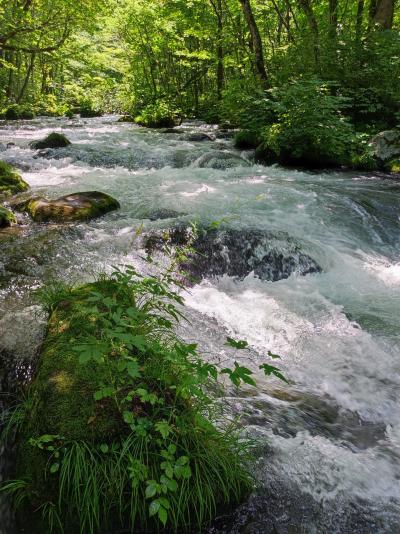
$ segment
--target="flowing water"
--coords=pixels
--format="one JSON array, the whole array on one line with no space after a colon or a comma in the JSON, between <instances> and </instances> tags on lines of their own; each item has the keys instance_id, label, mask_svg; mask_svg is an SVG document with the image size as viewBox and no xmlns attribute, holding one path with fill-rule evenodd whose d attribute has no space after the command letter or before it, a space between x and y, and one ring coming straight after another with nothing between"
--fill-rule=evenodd
<instances>
[{"instance_id":1,"label":"flowing water","mask_svg":"<svg viewBox=\"0 0 400 534\"><path fill-rule=\"evenodd\" d=\"M260 448L256 471L260 486L244 505L220 517L208 532L273 533L400 533L400 182L385 176L339 172L310 173L252 164L251 153L236 152L226 134L197 123L184 124L180 134L156 132L117 122L115 117L85 120L50 119L0 124L1 158L18 166L34 193L54 198L73 192L99 189L119 199L122 209L96 220L67 227L28 223L21 231L0 240L0 353L23 375L21 363L32 358L39 346L45 321L32 295L34 289L55 278L81 283L116 264L131 263L143 268L141 234L195 220L205 224L218 220L237 239L223 244L228 264L250 248L252 258L263 258L269 246L281 259L276 276L260 276L250 267L239 276L210 272L186 293L187 314L192 322L182 332L187 339L196 341L208 358L233 362L237 354L223 345L227 336L249 341L246 363L256 371L259 364L268 360L267 351L281 355L280 365L291 385L256 374L261 388L234 392L225 400L233 413L241 415L243 424L259 438ZM65 149L36 152L28 148L29 141L41 138L53 131L63 131L73 144ZM5 506L0 507L0 532L14 532ZM299 252L320 268L302 272ZM290 270L280 277L278 270L289 255ZM157 220L157 213L174 217Z\"/></svg>"}]
</instances>

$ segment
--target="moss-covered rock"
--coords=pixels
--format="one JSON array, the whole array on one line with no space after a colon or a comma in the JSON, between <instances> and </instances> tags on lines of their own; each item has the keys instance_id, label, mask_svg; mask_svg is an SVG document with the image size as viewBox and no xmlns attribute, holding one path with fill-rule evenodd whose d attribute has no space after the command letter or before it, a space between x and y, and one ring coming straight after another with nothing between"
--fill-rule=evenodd
<instances>
[{"instance_id":1,"label":"moss-covered rock","mask_svg":"<svg viewBox=\"0 0 400 534\"><path fill-rule=\"evenodd\" d=\"M181 532L189 528L197 531L216 514L217 506L237 502L249 491L252 485L245 466L244 444L229 430L219 430L207 419L205 405L190 389L198 364L189 362L194 346L156 336L155 327L162 329L162 317L157 318L157 304L146 311L138 305L144 296L138 288L147 281L130 283L120 279L107 279L75 289L61 289L52 300L52 311L36 374L17 418L17 485L24 496L24 510L31 526L39 515L37 532L47 532L51 517L63 526L66 532L112 532L122 529L131 532L159 532L165 525L169 532ZM127 340L137 338L137 347ZM55 515L45 515L49 506Z\"/></svg>"},{"instance_id":2,"label":"moss-covered rock","mask_svg":"<svg viewBox=\"0 0 400 534\"><path fill-rule=\"evenodd\" d=\"M88 220L105 214L116 209L121 208L119 202L111 196L101 192L93 191L76 193L64 196L54 200L47 200L43 198L34 198L28 201L25 205L25 209L36 222L57 222L61 223Z\"/></svg>"},{"instance_id":3,"label":"moss-covered rock","mask_svg":"<svg viewBox=\"0 0 400 534\"><path fill-rule=\"evenodd\" d=\"M234 139L234 143L236 148L241 149L253 149L257 148L260 144L260 137L258 133L254 131L248 130L243 130L236 133Z\"/></svg>"},{"instance_id":4,"label":"moss-covered rock","mask_svg":"<svg viewBox=\"0 0 400 534\"><path fill-rule=\"evenodd\" d=\"M65 135L55 132L53 132L41 140L31 142L29 146L33 149L58 148L63 148L69 146L71 143Z\"/></svg>"},{"instance_id":5,"label":"moss-covered rock","mask_svg":"<svg viewBox=\"0 0 400 534\"><path fill-rule=\"evenodd\" d=\"M13 168L13 167L3 161L0 161L0 196L8 196L12 195L28 190L29 186Z\"/></svg>"},{"instance_id":6,"label":"moss-covered rock","mask_svg":"<svg viewBox=\"0 0 400 534\"><path fill-rule=\"evenodd\" d=\"M0 205L0 228L4 228L12 226L12 225L17 223L17 221L15 216L11 211L4 207L4 206Z\"/></svg>"},{"instance_id":7,"label":"moss-covered rock","mask_svg":"<svg viewBox=\"0 0 400 534\"><path fill-rule=\"evenodd\" d=\"M118 120L117 122L129 123L133 123L135 122L135 118L133 116L129 115L122 115Z\"/></svg>"},{"instance_id":8,"label":"moss-covered rock","mask_svg":"<svg viewBox=\"0 0 400 534\"><path fill-rule=\"evenodd\" d=\"M22 106L14 105L8 108L4 114L4 118L7 120L30 120L34 119L36 115L35 115L34 111L28 108Z\"/></svg>"}]
</instances>

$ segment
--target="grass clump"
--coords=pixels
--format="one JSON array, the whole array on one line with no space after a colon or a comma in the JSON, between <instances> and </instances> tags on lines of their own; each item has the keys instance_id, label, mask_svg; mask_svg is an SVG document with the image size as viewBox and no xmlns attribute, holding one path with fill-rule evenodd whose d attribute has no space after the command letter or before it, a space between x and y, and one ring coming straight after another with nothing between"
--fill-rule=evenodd
<instances>
[{"instance_id":1,"label":"grass clump","mask_svg":"<svg viewBox=\"0 0 400 534\"><path fill-rule=\"evenodd\" d=\"M3 161L0 161L0 196L8 196L23 192L30 188L29 186L14 169L11 165Z\"/></svg>"},{"instance_id":2,"label":"grass clump","mask_svg":"<svg viewBox=\"0 0 400 534\"><path fill-rule=\"evenodd\" d=\"M203 361L198 354L196 345L184 343L174 334L174 324L181 316L182 298L174 288L177 283L169 270L159 278L142 276L129 267L77 289L65 287L47 291L43 296L51 316L36 376L32 382L25 401L14 413L9 425L17 430L16 479L5 484L2 489L12 494L24 517L35 518L39 532L54 530L89 533L125 528L134 531L158 531L164 528L176 532L198 530L215 516L218 506L239 502L252 488L253 482L248 470L250 443L239 434L237 425L225 418L207 392L212 384L219 387L219 372L226 374L236 386L243 382L254 385L250 370L235 363L235 368L219 371L215 365ZM239 349L246 348L246 342L229 339L228 344ZM276 367L265 364L261 368L268 374L277 374Z\"/></svg>"}]
</instances>

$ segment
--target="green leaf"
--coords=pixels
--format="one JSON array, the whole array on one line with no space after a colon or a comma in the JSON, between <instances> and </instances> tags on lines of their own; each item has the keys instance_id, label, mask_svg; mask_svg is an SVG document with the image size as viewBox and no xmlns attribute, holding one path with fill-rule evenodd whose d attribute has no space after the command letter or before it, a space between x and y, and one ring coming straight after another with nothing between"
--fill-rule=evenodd
<instances>
[{"instance_id":1,"label":"green leaf","mask_svg":"<svg viewBox=\"0 0 400 534\"><path fill-rule=\"evenodd\" d=\"M56 462L52 464L50 468L50 473L52 474L56 473L59 469L60 465L59 462Z\"/></svg>"},{"instance_id":2,"label":"green leaf","mask_svg":"<svg viewBox=\"0 0 400 534\"><path fill-rule=\"evenodd\" d=\"M133 360L135 361L130 361L128 362L126 367L128 373L131 378L137 378L141 376L141 374L139 368L139 364L137 360Z\"/></svg>"},{"instance_id":3,"label":"green leaf","mask_svg":"<svg viewBox=\"0 0 400 534\"><path fill-rule=\"evenodd\" d=\"M108 445L103 443L103 444L100 445L100 450L105 454L107 453L109 449Z\"/></svg>"},{"instance_id":4,"label":"green leaf","mask_svg":"<svg viewBox=\"0 0 400 534\"><path fill-rule=\"evenodd\" d=\"M263 370L266 376L274 375L275 376L286 383L289 384L289 382L278 368L265 363L259 366L259 368Z\"/></svg>"},{"instance_id":5,"label":"green leaf","mask_svg":"<svg viewBox=\"0 0 400 534\"><path fill-rule=\"evenodd\" d=\"M165 526L167 521L168 515L166 508L160 507L158 512L158 516L163 525Z\"/></svg>"},{"instance_id":6,"label":"green leaf","mask_svg":"<svg viewBox=\"0 0 400 534\"><path fill-rule=\"evenodd\" d=\"M133 424L135 419L133 413L127 410L123 412L123 418L124 422L130 425Z\"/></svg>"},{"instance_id":7,"label":"green leaf","mask_svg":"<svg viewBox=\"0 0 400 534\"><path fill-rule=\"evenodd\" d=\"M160 504L159 500L153 500L149 506L149 513L150 517L151 517L157 514L160 508Z\"/></svg>"},{"instance_id":8,"label":"green leaf","mask_svg":"<svg viewBox=\"0 0 400 534\"><path fill-rule=\"evenodd\" d=\"M225 345L230 346L239 350L247 349L248 347L248 342L244 340L241 340L237 341L230 337L226 337L227 341L225 344Z\"/></svg>"},{"instance_id":9,"label":"green leaf","mask_svg":"<svg viewBox=\"0 0 400 534\"><path fill-rule=\"evenodd\" d=\"M157 492L157 483L154 481L149 481L145 491L145 494L146 498L152 498Z\"/></svg>"},{"instance_id":10,"label":"green leaf","mask_svg":"<svg viewBox=\"0 0 400 534\"><path fill-rule=\"evenodd\" d=\"M274 354L270 351L268 351L268 355L273 359L281 359L281 356Z\"/></svg>"},{"instance_id":11,"label":"green leaf","mask_svg":"<svg viewBox=\"0 0 400 534\"><path fill-rule=\"evenodd\" d=\"M155 425L155 429L160 433L164 440L165 439L168 437L172 430L172 427L166 422L168 421L162 420L164 421L157 422Z\"/></svg>"}]
</instances>

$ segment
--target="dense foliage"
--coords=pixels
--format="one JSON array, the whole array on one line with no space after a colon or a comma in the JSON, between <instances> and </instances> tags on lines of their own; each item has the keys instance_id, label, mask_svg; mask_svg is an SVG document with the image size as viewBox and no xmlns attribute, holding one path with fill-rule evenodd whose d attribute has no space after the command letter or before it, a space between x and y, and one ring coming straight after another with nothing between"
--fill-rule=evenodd
<instances>
[{"instance_id":1,"label":"dense foliage","mask_svg":"<svg viewBox=\"0 0 400 534\"><path fill-rule=\"evenodd\" d=\"M107 111L126 112L142 124L151 126L172 125L176 116L195 116L256 132L250 143L243 141L245 147L263 139L281 161L287 143L294 143L303 135L292 131L302 120L300 111L290 103L297 94L308 120L301 126L306 138L292 159L296 162L310 146L308 160L317 159L314 163L360 161L360 147L353 147L357 140L356 132L372 133L399 125L400 55L399 15L395 8L395 0L329 0L269 0L127 0L119 1L87 0L80 2L65 0L0 0L0 104L8 118L29 118L34 113L54 115L79 112L88 117ZM271 92L282 106L270 109ZM347 142L351 123L353 132L352 144ZM320 112L324 117L324 127L319 124Z\"/></svg>"}]
</instances>

